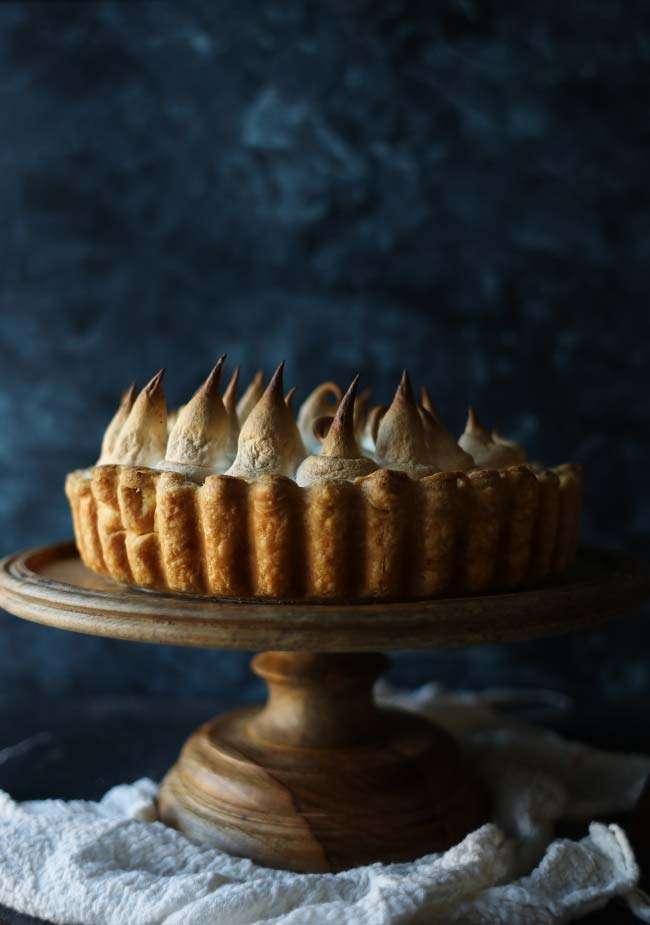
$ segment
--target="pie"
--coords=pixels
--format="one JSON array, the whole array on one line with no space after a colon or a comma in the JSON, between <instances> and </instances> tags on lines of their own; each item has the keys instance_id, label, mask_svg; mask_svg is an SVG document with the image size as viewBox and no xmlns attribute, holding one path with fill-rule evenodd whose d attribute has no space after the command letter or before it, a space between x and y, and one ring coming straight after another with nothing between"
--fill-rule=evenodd
<instances>
[{"instance_id":1,"label":"pie","mask_svg":"<svg viewBox=\"0 0 650 925\"><path fill-rule=\"evenodd\" d=\"M524 449L483 426L472 409L458 442L447 429L425 388L417 400L405 371L390 405L369 406L369 392L357 393L358 376L344 394L335 382L319 384L293 416L293 391L284 395L282 363L266 385L260 372L237 401L239 370L235 371L223 395L220 388L223 356L188 403L173 413L167 413L161 370L139 393L130 387L105 433L98 462L92 468L71 473L66 482L80 557L89 569L125 584L236 599L324 601L404 600L512 589L536 583L568 569L578 545L582 488L582 469L573 463L550 468L527 462Z\"/></svg>"}]
</instances>

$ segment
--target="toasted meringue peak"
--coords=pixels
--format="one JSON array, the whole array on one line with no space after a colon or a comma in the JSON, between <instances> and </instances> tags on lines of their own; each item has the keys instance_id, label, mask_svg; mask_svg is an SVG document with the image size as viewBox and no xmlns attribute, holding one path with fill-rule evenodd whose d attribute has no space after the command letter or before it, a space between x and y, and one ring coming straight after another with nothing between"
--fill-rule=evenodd
<instances>
[{"instance_id":1,"label":"toasted meringue peak","mask_svg":"<svg viewBox=\"0 0 650 925\"><path fill-rule=\"evenodd\" d=\"M236 457L238 440L240 429L240 425L237 410L237 392L240 373L239 365L235 367L223 396L223 403L229 419L229 436L227 454L229 462L232 463Z\"/></svg>"},{"instance_id":2,"label":"toasted meringue peak","mask_svg":"<svg viewBox=\"0 0 650 925\"><path fill-rule=\"evenodd\" d=\"M496 430L492 430L492 438L497 445L507 448L512 451L514 457L515 455L517 464L526 462L527 456L526 450L520 445L515 442L502 437Z\"/></svg>"},{"instance_id":3,"label":"toasted meringue peak","mask_svg":"<svg viewBox=\"0 0 650 925\"><path fill-rule=\"evenodd\" d=\"M162 381L165 370L160 370L139 393L119 434L110 462L118 464L154 467L164 459L167 440L167 412Z\"/></svg>"},{"instance_id":4,"label":"toasted meringue peak","mask_svg":"<svg viewBox=\"0 0 650 925\"><path fill-rule=\"evenodd\" d=\"M363 449L369 452L374 453L376 445L377 434L381 420L388 410L388 405L375 405L369 411L365 422L361 441L361 445Z\"/></svg>"},{"instance_id":5,"label":"toasted meringue peak","mask_svg":"<svg viewBox=\"0 0 650 925\"><path fill-rule=\"evenodd\" d=\"M404 471L416 479L437 472L437 467L431 463L423 425L413 392L408 374L405 370L390 406L381 420L377 434L376 445L376 457L384 467Z\"/></svg>"},{"instance_id":6,"label":"toasted meringue peak","mask_svg":"<svg viewBox=\"0 0 650 925\"><path fill-rule=\"evenodd\" d=\"M421 396L420 401L421 406L428 412L429 412L438 423L442 424L442 422L438 411L431 398L430 394L425 386L422 386L420 393Z\"/></svg>"},{"instance_id":7,"label":"toasted meringue peak","mask_svg":"<svg viewBox=\"0 0 650 925\"><path fill-rule=\"evenodd\" d=\"M292 414L283 397L283 362L278 367L263 394L241 427L236 458L226 474L248 478L264 475L280 474L292 477L305 454L301 439Z\"/></svg>"},{"instance_id":8,"label":"toasted meringue peak","mask_svg":"<svg viewBox=\"0 0 650 925\"><path fill-rule=\"evenodd\" d=\"M470 433L477 436L486 441L490 439L490 432L480 421L474 408L471 405L468 409L468 415L464 433Z\"/></svg>"},{"instance_id":9,"label":"toasted meringue peak","mask_svg":"<svg viewBox=\"0 0 650 925\"><path fill-rule=\"evenodd\" d=\"M222 471L229 465L228 450L230 431L230 421L218 389L222 367L225 359L225 355L220 357L207 378L187 404L180 410L175 424L169 436L163 468L169 468L191 476L205 474L216 471Z\"/></svg>"},{"instance_id":10,"label":"toasted meringue peak","mask_svg":"<svg viewBox=\"0 0 650 925\"><path fill-rule=\"evenodd\" d=\"M472 455L477 465L483 465L483 460L489 453L490 448L493 444L490 432L481 424L473 407L468 408L468 415L464 431L459 438L458 443L460 447Z\"/></svg>"},{"instance_id":11,"label":"toasted meringue peak","mask_svg":"<svg viewBox=\"0 0 650 925\"><path fill-rule=\"evenodd\" d=\"M296 475L296 480L299 485L304 487L316 481L327 479L350 480L369 474L378 468L373 461L362 456L355 434L354 419L356 390L359 377L357 375L340 402L335 415L323 439L321 454L308 456L301 464ZM317 419L316 426L330 419L321 417Z\"/></svg>"},{"instance_id":12,"label":"toasted meringue peak","mask_svg":"<svg viewBox=\"0 0 650 925\"><path fill-rule=\"evenodd\" d=\"M342 395L340 387L334 382L328 381L320 384L314 389L302 404L298 412L297 425L305 447L312 453L318 452L319 444L313 433L314 422L319 418L325 416L334 416Z\"/></svg>"},{"instance_id":13,"label":"toasted meringue peak","mask_svg":"<svg viewBox=\"0 0 650 925\"><path fill-rule=\"evenodd\" d=\"M262 370L258 370L237 404L236 408L240 426L242 426L261 397L264 391L264 374Z\"/></svg>"},{"instance_id":14,"label":"toasted meringue peak","mask_svg":"<svg viewBox=\"0 0 650 925\"><path fill-rule=\"evenodd\" d=\"M371 393L371 387L366 387L355 397L354 410L354 424L355 434L358 442L361 443L366 419L367 408Z\"/></svg>"},{"instance_id":15,"label":"toasted meringue peak","mask_svg":"<svg viewBox=\"0 0 650 925\"><path fill-rule=\"evenodd\" d=\"M431 461L440 471L451 470L458 470L465 471L474 467L475 462L472 456L460 447L452 435L446 429L440 420L422 405L420 410Z\"/></svg>"},{"instance_id":16,"label":"toasted meringue peak","mask_svg":"<svg viewBox=\"0 0 650 925\"><path fill-rule=\"evenodd\" d=\"M262 372L258 371L238 403L239 366L234 369L222 398L218 389L225 359L223 355L188 404L167 413L162 382L164 370L160 370L137 395L134 384L125 393L103 437L98 464L138 465L175 471L197 478L215 472L252 479L269 473L296 477L301 486L323 479L354 479L381 468L403 471L415 479L440 471L467 470L473 467L504 468L526 462L526 452L521 446L482 425L474 409L470 407L464 432L456 442L443 423L426 387L420 388L421 403L416 402L408 373L404 371L390 406L376 405L367 410L371 389L358 392L358 375L343 396L338 385L330 380L317 386L300 407L297 425L292 410L296 387L283 391L284 362L279 365L264 390Z\"/></svg>"},{"instance_id":17,"label":"toasted meringue peak","mask_svg":"<svg viewBox=\"0 0 650 925\"><path fill-rule=\"evenodd\" d=\"M322 444L321 456L337 458L359 458L361 453L355 437L354 422L356 391L359 379L357 374L340 402L338 408Z\"/></svg>"},{"instance_id":18,"label":"toasted meringue peak","mask_svg":"<svg viewBox=\"0 0 650 925\"><path fill-rule=\"evenodd\" d=\"M181 408L176 409L168 410L167 417L167 426L168 434L171 432L178 418L179 413Z\"/></svg>"},{"instance_id":19,"label":"toasted meringue peak","mask_svg":"<svg viewBox=\"0 0 650 925\"><path fill-rule=\"evenodd\" d=\"M135 401L137 393L135 383L132 383L122 396L119 405L104 434L102 441L100 455L97 465L99 465L110 462L117 441L123 426L127 419Z\"/></svg>"},{"instance_id":20,"label":"toasted meringue peak","mask_svg":"<svg viewBox=\"0 0 650 925\"><path fill-rule=\"evenodd\" d=\"M237 393L240 374L240 368L238 364L234 370L223 394L223 403L227 413L231 416L237 413Z\"/></svg>"},{"instance_id":21,"label":"toasted meringue peak","mask_svg":"<svg viewBox=\"0 0 650 925\"><path fill-rule=\"evenodd\" d=\"M493 468L504 468L511 465L515 465L522 461L521 456L522 449L501 439L500 442L494 439L493 435L479 420L474 409L470 407L465 430L458 441L459 446L472 455L477 466Z\"/></svg>"}]
</instances>

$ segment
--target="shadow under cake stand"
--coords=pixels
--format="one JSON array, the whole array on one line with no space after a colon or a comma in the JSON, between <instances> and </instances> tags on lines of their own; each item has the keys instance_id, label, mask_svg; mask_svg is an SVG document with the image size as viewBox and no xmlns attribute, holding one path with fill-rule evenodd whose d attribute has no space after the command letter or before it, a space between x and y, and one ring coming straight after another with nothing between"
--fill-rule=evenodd
<instances>
[{"instance_id":1,"label":"shadow under cake stand","mask_svg":"<svg viewBox=\"0 0 650 925\"><path fill-rule=\"evenodd\" d=\"M252 670L266 681L269 695L265 706L243 708L214 718L191 735L162 784L158 803L160 819L190 836L270 867L313 872L343 869L374 861L407 860L451 846L489 817L488 799L450 735L413 713L376 706L372 686L389 662L381 652L528 639L590 628L634 609L650 595L650 577L641 565L619 554L585 549L564 579L532 590L415 602L350 605L231 602L202 596L139 590L120 586L85 569L72 542L37 548L0 561L0 605L16 616L62 629L120 639L185 646L263 651L252 660Z\"/></svg>"}]
</instances>

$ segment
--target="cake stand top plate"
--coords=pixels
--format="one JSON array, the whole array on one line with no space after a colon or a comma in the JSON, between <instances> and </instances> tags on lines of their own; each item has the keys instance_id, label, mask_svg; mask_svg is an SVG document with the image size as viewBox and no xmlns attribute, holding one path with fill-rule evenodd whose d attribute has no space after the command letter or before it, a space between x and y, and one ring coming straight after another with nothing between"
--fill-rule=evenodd
<instances>
[{"instance_id":1,"label":"cake stand top plate","mask_svg":"<svg viewBox=\"0 0 650 925\"><path fill-rule=\"evenodd\" d=\"M408 650L528 639L586 629L635 610L650 594L650 572L644 565L619 553L583 548L574 566L561 581L515 592L411 602L364 604L298 604L228 601L202 596L142 590L121 586L85 569L72 542L39 547L0 560L0 605L18 617L66 630L127 640L173 645L257 651L267 649L338 652Z\"/></svg>"}]
</instances>

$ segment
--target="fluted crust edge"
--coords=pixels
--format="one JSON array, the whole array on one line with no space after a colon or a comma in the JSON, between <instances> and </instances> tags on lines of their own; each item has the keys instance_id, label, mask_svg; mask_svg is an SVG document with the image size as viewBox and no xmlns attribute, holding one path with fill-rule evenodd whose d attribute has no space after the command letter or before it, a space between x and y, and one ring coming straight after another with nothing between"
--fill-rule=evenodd
<instances>
[{"instance_id":1,"label":"fluted crust edge","mask_svg":"<svg viewBox=\"0 0 650 925\"><path fill-rule=\"evenodd\" d=\"M503 470L479 469L468 472L442 472L415 481L399 471L382 469L352 482L323 481L302 489L285 476L265 476L252 482L216 473L199 485L179 474L138 467L108 465L71 473L66 481L78 551L87 568L125 584L236 599L342 601L417 599L518 588L564 571L573 562L579 539L583 477L581 467L570 463L543 472L523 463Z\"/></svg>"}]
</instances>

